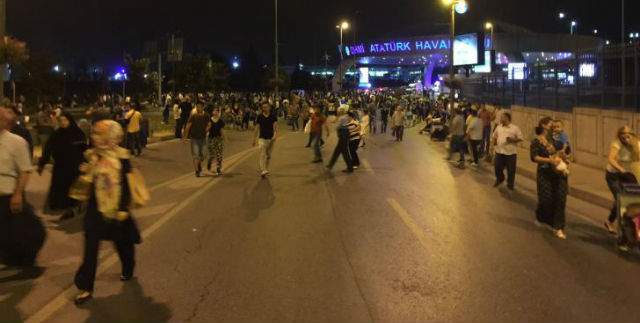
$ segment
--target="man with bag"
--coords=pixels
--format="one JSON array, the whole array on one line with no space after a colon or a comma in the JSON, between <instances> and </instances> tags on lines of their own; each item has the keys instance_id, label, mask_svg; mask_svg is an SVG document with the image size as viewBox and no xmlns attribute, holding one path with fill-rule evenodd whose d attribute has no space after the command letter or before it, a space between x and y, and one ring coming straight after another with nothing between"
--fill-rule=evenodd
<instances>
[{"instance_id":1,"label":"man with bag","mask_svg":"<svg viewBox=\"0 0 640 323\"><path fill-rule=\"evenodd\" d=\"M24 193L30 174L34 168L32 164L27 142L20 137L9 132L15 121L15 116L12 111L0 105L0 257L5 264L11 266L33 266L38 252L43 244L46 233L42 224L24 198ZM19 235L20 239L13 239Z\"/></svg>"}]
</instances>

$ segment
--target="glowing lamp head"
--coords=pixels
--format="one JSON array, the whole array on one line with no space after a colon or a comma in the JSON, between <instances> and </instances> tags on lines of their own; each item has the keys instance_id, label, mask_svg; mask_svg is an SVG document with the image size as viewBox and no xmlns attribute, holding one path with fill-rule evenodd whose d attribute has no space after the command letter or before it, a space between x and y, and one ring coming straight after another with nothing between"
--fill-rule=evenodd
<instances>
[{"instance_id":1,"label":"glowing lamp head","mask_svg":"<svg viewBox=\"0 0 640 323\"><path fill-rule=\"evenodd\" d=\"M560 19L564 19L566 17L565 13L561 12L558 14L558 16Z\"/></svg>"},{"instance_id":2,"label":"glowing lamp head","mask_svg":"<svg viewBox=\"0 0 640 323\"><path fill-rule=\"evenodd\" d=\"M349 29L350 26L348 22L344 21L346 22L342 22L340 25L340 28L344 30Z\"/></svg>"},{"instance_id":3,"label":"glowing lamp head","mask_svg":"<svg viewBox=\"0 0 640 323\"><path fill-rule=\"evenodd\" d=\"M468 5L466 1L463 0L461 1L456 2L455 7L455 11L459 14L463 14L467 12L468 10Z\"/></svg>"},{"instance_id":4,"label":"glowing lamp head","mask_svg":"<svg viewBox=\"0 0 640 323\"><path fill-rule=\"evenodd\" d=\"M489 30L492 29L493 29L493 24L491 22L487 22L486 24L485 22L485 29Z\"/></svg>"},{"instance_id":5,"label":"glowing lamp head","mask_svg":"<svg viewBox=\"0 0 640 323\"><path fill-rule=\"evenodd\" d=\"M445 6L450 6L452 5L454 1L452 0L442 0L442 4Z\"/></svg>"},{"instance_id":6,"label":"glowing lamp head","mask_svg":"<svg viewBox=\"0 0 640 323\"><path fill-rule=\"evenodd\" d=\"M577 27L577 23L574 19L574 21L571 21L571 26L575 27L576 25Z\"/></svg>"},{"instance_id":7,"label":"glowing lamp head","mask_svg":"<svg viewBox=\"0 0 640 323\"><path fill-rule=\"evenodd\" d=\"M598 33L598 29L594 29L593 32L593 33L597 35Z\"/></svg>"}]
</instances>

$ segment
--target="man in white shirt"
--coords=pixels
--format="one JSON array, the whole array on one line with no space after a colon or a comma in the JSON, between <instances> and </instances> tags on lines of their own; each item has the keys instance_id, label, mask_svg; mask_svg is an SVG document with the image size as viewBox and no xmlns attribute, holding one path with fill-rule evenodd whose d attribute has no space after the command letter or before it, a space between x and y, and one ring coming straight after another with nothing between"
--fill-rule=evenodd
<instances>
[{"instance_id":1,"label":"man in white shirt","mask_svg":"<svg viewBox=\"0 0 640 323\"><path fill-rule=\"evenodd\" d=\"M17 216L21 216L24 208L25 208L24 193L30 173L33 169L28 144L23 138L10 132L14 123L15 115L10 109L0 106L0 256L3 256L5 262L9 263L9 256L14 257L12 251L14 242L10 241L11 233L11 218Z\"/></svg>"},{"instance_id":2,"label":"man in white shirt","mask_svg":"<svg viewBox=\"0 0 640 323\"><path fill-rule=\"evenodd\" d=\"M497 187L503 183L505 179L504 174L504 169L507 168L507 182L509 190L514 190L517 158L517 143L523 141L523 135L519 127L511 123L511 114L505 111L501 113L500 123L494 131L492 138L495 151L495 168L496 182L494 187Z\"/></svg>"},{"instance_id":3,"label":"man in white shirt","mask_svg":"<svg viewBox=\"0 0 640 323\"><path fill-rule=\"evenodd\" d=\"M474 161L472 165L476 167L479 163L479 159L483 137L484 125L482 120L478 116L478 111L473 109L470 115L467 120L467 129L466 133L469 140Z\"/></svg>"}]
</instances>

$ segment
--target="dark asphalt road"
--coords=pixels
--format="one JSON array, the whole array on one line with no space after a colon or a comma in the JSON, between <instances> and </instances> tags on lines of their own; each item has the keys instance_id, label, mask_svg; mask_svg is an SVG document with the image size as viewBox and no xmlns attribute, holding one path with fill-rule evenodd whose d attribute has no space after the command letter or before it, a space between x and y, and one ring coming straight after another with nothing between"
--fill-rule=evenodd
<instances>
[{"instance_id":1,"label":"dark asphalt road","mask_svg":"<svg viewBox=\"0 0 640 323\"><path fill-rule=\"evenodd\" d=\"M96 285L95 300L80 309L70 303L69 289L82 247L79 223L51 224L52 236L39 260L47 271L35 281L0 282L0 322L20 321L35 322L485 322L640 322L640 259L618 255L611 238L596 224L607 211L570 198L566 242L533 225L534 183L519 177L517 193L511 196L491 187L492 177L485 171L455 169L443 160L443 148L409 130L404 143L392 142L389 137L376 136L361 153L364 166L353 175L342 174L340 162L331 175L319 165L311 164L312 152L303 147L306 137L300 133L287 133L275 146L271 178L262 181L257 175L257 155L250 148L247 135L234 133L227 156L235 155L224 178L182 176L191 172L187 146L174 141L155 146L138 161L151 186L156 186L152 205L137 212L146 240L138 249L137 279L128 283L118 282L118 263L111 254L111 246L104 244L106 263Z\"/></svg>"}]
</instances>

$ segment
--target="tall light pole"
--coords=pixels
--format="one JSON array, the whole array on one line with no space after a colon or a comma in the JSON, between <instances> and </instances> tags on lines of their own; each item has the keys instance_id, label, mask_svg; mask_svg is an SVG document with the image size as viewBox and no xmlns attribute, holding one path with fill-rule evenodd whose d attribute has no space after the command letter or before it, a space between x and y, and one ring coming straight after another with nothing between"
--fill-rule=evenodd
<instances>
[{"instance_id":1,"label":"tall light pole","mask_svg":"<svg viewBox=\"0 0 640 323\"><path fill-rule=\"evenodd\" d=\"M343 59L343 34L345 29L346 31L349 27L349 23L345 21L344 21L335 27L338 29L339 29L340 39L340 55L342 61Z\"/></svg>"},{"instance_id":2,"label":"tall light pole","mask_svg":"<svg viewBox=\"0 0 640 323\"><path fill-rule=\"evenodd\" d=\"M621 63L621 87L622 85L621 107L625 109L626 101L626 52L625 29L625 0L621 0L622 7L621 14L621 44L622 48Z\"/></svg>"},{"instance_id":3,"label":"tall light pole","mask_svg":"<svg viewBox=\"0 0 640 323\"><path fill-rule=\"evenodd\" d=\"M0 40L3 40L6 33L6 0L0 0ZM0 99L4 99L4 78L5 66L0 66Z\"/></svg>"},{"instance_id":4,"label":"tall light pole","mask_svg":"<svg viewBox=\"0 0 640 323\"><path fill-rule=\"evenodd\" d=\"M454 106L454 102L455 96L453 88L453 81L455 76L454 67L454 54L455 32L455 16L456 12L463 14L467 11L467 4L465 0L442 0L442 2L445 6L450 7L451 20L450 23L450 37L449 60L450 68L449 77L450 97L449 101L452 109Z\"/></svg>"},{"instance_id":5,"label":"tall light pole","mask_svg":"<svg viewBox=\"0 0 640 323\"><path fill-rule=\"evenodd\" d=\"M490 35L491 45L490 49L493 50L494 48L494 26L491 22L487 22L486 24L485 22L485 28L486 30L490 30Z\"/></svg>"},{"instance_id":6,"label":"tall light pole","mask_svg":"<svg viewBox=\"0 0 640 323\"><path fill-rule=\"evenodd\" d=\"M574 20L572 20L570 24L570 34L573 35L575 34L575 30L577 29L577 22Z\"/></svg>"},{"instance_id":7,"label":"tall light pole","mask_svg":"<svg viewBox=\"0 0 640 323\"><path fill-rule=\"evenodd\" d=\"M274 42L275 48L275 75L274 82L275 80L274 97L274 108L277 108L276 103L277 105L279 94L279 55L278 32L278 0L274 0L275 8L275 44Z\"/></svg>"}]
</instances>

